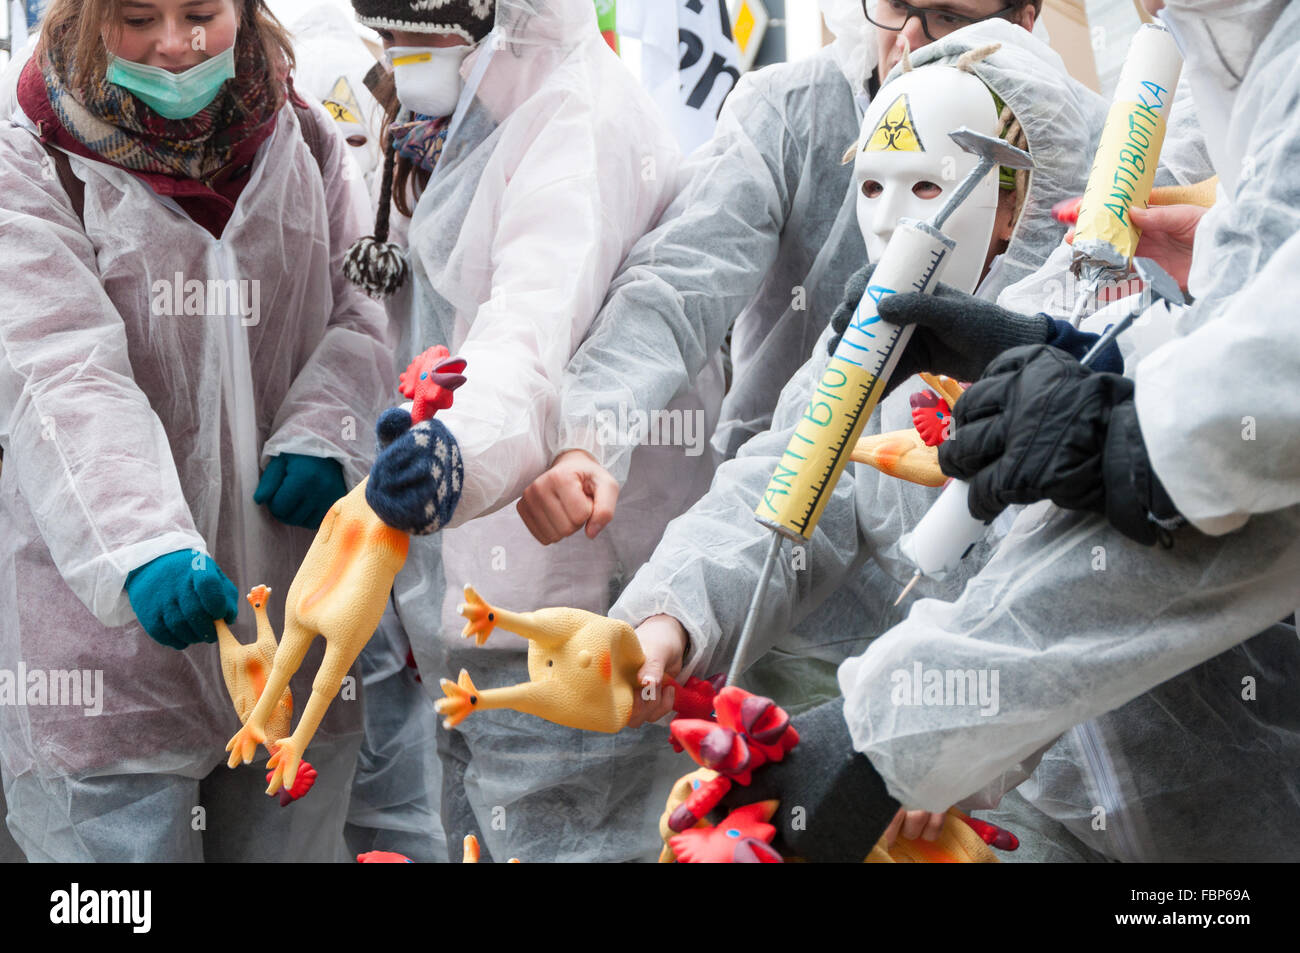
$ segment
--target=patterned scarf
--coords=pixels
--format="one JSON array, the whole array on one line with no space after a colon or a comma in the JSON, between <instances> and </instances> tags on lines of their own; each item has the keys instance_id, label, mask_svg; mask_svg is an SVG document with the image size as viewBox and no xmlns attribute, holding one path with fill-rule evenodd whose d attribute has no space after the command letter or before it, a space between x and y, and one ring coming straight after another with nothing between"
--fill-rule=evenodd
<instances>
[{"instance_id":1,"label":"patterned scarf","mask_svg":"<svg viewBox=\"0 0 1300 953\"><path fill-rule=\"evenodd\" d=\"M403 123L393 123L388 129L398 155L411 161L430 173L437 163L447 137L449 117L431 118L415 112L413 120Z\"/></svg>"},{"instance_id":2,"label":"patterned scarf","mask_svg":"<svg viewBox=\"0 0 1300 953\"><path fill-rule=\"evenodd\" d=\"M215 176L230 162L233 151L248 135L273 120L283 97L283 78L274 83L266 82L271 73L263 45L252 31L240 32L236 42L235 78L226 82L213 102L191 118L172 120L161 117L127 90L100 78L92 87L74 90L63 82L69 72L60 52L65 45L57 40L49 44L41 68L51 107L66 131L89 150L110 162L135 171L185 177L211 186Z\"/></svg>"}]
</instances>

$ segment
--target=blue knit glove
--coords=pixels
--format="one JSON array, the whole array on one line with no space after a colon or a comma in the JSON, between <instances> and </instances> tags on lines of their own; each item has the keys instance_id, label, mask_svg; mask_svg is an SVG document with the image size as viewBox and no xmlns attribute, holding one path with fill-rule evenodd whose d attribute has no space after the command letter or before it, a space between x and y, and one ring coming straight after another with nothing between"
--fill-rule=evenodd
<instances>
[{"instance_id":1,"label":"blue knit glove","mask_svg":"<svg viewBox=\"0 0 1300 953\"><path fill-rule=\"evenodd\" d=\"M180 650L199 642L211 643L217 641L213 620L220 618L231 624L235 621L238 609L238 594L235 586L225 575L210 556L190 550L180 550L156 558L129 573L124 587L133 610L148 635L164 646Z\"/></svg>"},{"instance_id":2,"label":"blue knit glove","mask_svg":"<svg viewBox=\"0 0 1300 953\"><path fill-rule=\"evenodd\" d=\"M1049 330L1048 345L1068 353L1077 360L1081 360L1099 339L1101 335L1076 329L1067 321L1059 319L1052 319L1053 327ZM1091 370L1104 373L1123 374L1124 362L1116 340L1112 340L1093 361L1089 366Z\"/></svg>"},{"instance_id":3,"label":"blue knit glove","mask_svg":"<svg viewBox=\"0 0 1300 953\"><path fill-rule=\"evenodd\" d=\"M254 502L260 505L265 504L277 520L288 525L317 529L331 506L347 492L341 464L337 460L291 453L284 453L271 458L254 493Z\"/></svg>"},{"instance_id":4,"label":"blue knit glove","mask_svg":"<svg viewBox=\"0 0 1300 953\"><path fill-rule=\"evenodd\" d=\"M377 515L390 526L419 536L434 533L450 520L461 495L463 476L463 464L457 442L448 429L436 419L426 420L412 427L410 413L393 407L381 416L377 428L381 450L372 468L366 488L366 500Z\"/></svg>"}]
</instances>

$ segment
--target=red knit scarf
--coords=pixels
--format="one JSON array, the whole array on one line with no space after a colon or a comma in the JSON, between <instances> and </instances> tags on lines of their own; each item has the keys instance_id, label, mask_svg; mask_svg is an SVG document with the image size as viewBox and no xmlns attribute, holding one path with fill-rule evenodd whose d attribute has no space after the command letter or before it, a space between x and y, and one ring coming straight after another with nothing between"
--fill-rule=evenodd
<instances>
[{"instance_id":1,"label":"red knit scarf","mask_svg":"<svg viewBox=\"0 0 1300 953\"><path fill-rule=\"evenodd\" d=\"M50 43L39 65L53 112L66 132L89 151L109 162L134 171L184 177L209 185L230 162L238 146L250 137L265 138L284 95L285 64L276 70L277 82L268 81L272 73L261 40L251 31L240 33L236 43L236 77L224 84L214 101L191 118L170 120L160 116L127 90L103 79L74 90L64 80L70 73L61 57L61 42Z\"/></svg>"}]
</instances>

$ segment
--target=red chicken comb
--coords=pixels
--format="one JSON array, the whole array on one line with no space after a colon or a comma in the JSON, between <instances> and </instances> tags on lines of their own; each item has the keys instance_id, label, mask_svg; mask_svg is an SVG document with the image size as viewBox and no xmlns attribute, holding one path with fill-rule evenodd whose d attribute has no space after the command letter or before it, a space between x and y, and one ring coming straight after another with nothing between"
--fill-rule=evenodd
<instances>
[{"instance_id":1,"label":"red chicken comb","mask_svg":"<svg viewBox=\"0 0 1300 953\"><path fill-rule=\"evenodd\" d=\"M732 781L723 775L718 775L707 781L695 780L693 790L686 800L673 811L668 820L668 828L679 833L695 826L711 812L732 789Z\"/></svg>"},{"instance_id":2,"label":"red chicken comb","mask_svg":"<svg viewBox=\"0 0 1300 953\"><path fill-rule=\"evenodd\" d=\"M986 844L1004 851L1013 851L1018 849L1019 845L1018 838L1011 832L996 825L963 814L961 818Z\"/></svg>"},{"instance_id":3,"label":"red chicken comb","mask_svg":"<svg viewBox=\"0 0 1300 953\"><path fill-rule=\"evenodd\" d=\"M282 787L278 793L280 806L284 807L306 795L315 783L318 773L310 763L304 760L301 763L292 787ZM269 784L275 772L267 772L266 778Z\"/></svg>"},{"instance_id":4,"label":"red chicken comb","mask_svg":"<svg viewBox=\"0 0 1300 953\"><path fill-rule=\"evenodd\" d=\"M952 413L948 402L929 388L911 395L909 402L912 408L911 414L914 425L926 446L933 447L942 444L947 438L951 426Z\"/></svg>"},{"instance_id":5,"label":"red chicken comb","mask_svg":"<svg viewBox=\"0 0 1300 953\"><path fill-rule=\"evenodd\" d=\"M714 701L718 724L740 734L768 760L779 761L797 742L797 735L791 725L789 715L769 698L755 695L735 686L729 686L720 691ZM756 761L753 767L758 767L763 761Z\"/></svg>"},{"instance_id":6,"label":"red chicken comb","mask_svg":"<svg viewBox=\"0 0 1300 953\"><path fill-rule=\"evenodd\" d=\"M1077 224L1082 197L1082 195L1062 200L1053 205L1052 210L1053 217L1062 224L1073 225Z\"/></svg>"},{"instance_id":7,"label":"red chicken comb","mask_svg":"<svg viewBox=\"0 0 1300 953\"><path fill-rule=\"evenodd\" d=\"M412 860L404 855L394 852L375 850L356 855L356 862L361 863L413 863Z\"/></svg>"},{"instance_id":8,"label":"red chicken comb","mask_svg":"<svg viewBox=\"0 0 1300 953\"><path fill-rule=\"evenodd\" d=\"M462 373L468 364L463 358L453 357L444 345L436 345L425 350L413 360L399 378L399 389L401 394L414 402L411 415L413 423L419 423L433 417L438 410L449 408L452 404L454 390L466 382Z\"/></svg>"},{"instance_id":9,"label":"red chicken comb","mask_svg":"<svg viewBox=\"0 0 1300 953\"><path fill-rule=\"evenodd\" d=\"M717 693L723 686L726 676L720 673L706 680L691 676L683 685L670 677L664 677L664 684L674 686L677 690L675 695L674 710L678 716L689 719L698 719L711 720L714 710L714 700Z\"/></svg>"},{"instance_id":10,"label":"red chicken comb","mask_svg":"<svg viewBox=\"0 0 1300 953\"><path fill-rule=\"evenodd\" d=\"M679 718L670 723L670 734L697 763L729 777L747 786L751 779L750 769L752 764L750 748L743 735L709 721Z\"/></svg>"},{"instance_id":11,"label":"red chicken comb","mask_svg":"<svg viewBox=\"0 0 1300 953\"><path fill-rule=\"evenodd\" d=\"M778 804L774 799L740 807L730 813L715 827L691 828L669 838L669 846L680 863L781 863L783 858L769 845L775 834L775 828L767 822L774 814Z\"/></svg>"},{"instance_id":12,"label":"red chicken comb","mask_svg":"<svg viewBox=\"0 0 1300 953\"><path fill-rule=\"evenodd\" d=\"M449 349L442 345L437 345L427 349L413 359L406 369L399 375L399 391L405 398L414 399L416 392L416 388L420 375L431 368L437 363L450 356Z\"/></svg>"}]
</instances>

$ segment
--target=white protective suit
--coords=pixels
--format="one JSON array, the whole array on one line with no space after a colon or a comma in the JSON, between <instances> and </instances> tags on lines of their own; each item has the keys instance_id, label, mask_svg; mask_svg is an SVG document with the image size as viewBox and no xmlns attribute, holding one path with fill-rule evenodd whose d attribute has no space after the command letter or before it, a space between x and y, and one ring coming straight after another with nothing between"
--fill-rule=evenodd
<instances>
[{"instance_id":1,"label":"white protective suit","mask_svg":"<svg viewBox=\"0 0 1300 953\"><path fill-rule=\"evenodd\" d=\"M358 658L358 667L364 687L364 736L358 757L348 810L346 837L351 855L377 849L398 852L415 862L447 862L448 849L439 814L442 774L436 748L438 717L428 693L422 688L417 670L408 663L410 646L390 604L376 632Z\"/></svg>"},{"instance_id":2,"label":"white protective suit","mask_svg":"<svg viewBox=\"0 0 1300 953\"><path fill-rule=\"evenodd\" d=\"M1202 529L1242 526L1219 537L1182 529L1168 552L1132 544L1097 517L1038 504L1023 511L997 554L954 604L920 601L908 619L839 670L855 747L869 756L897 798L932 809L978 790L988 803L1039 766L1018 793L1067 826L1078 840L1108 857L1129 860L1294 860L1300 795L1284 768L1300 760L1300 703L1293 689L1300 666L1300 647L1293 628L1272 624L1292 611L1300 594L1300 508L1294 504L1294 425L1276 405L1248 399L1261 380L1293 380L1297 370L1280 293L1298 266L1294 124L1287 121L1300 85L1296 70L1298 11L1234 7L1232 29L1215 35L1220 44L1241 28L1255 41L1235 47L1258 51L1233 65L1245 76L1229 115L1209 114L1205 66L1189 48L1187 71L1216 164L1227 139L1215 127L1229 118L1255 171L1241 177L1232 158L1223 165L1225 193L1199 229L1191 283L1199 298L1175 323L1176 337L1148 354L1135 353L1139 417L1157 471L1185 493L1171 492ZM1000 673L1000 700L996 719L969 709L893 705L878 686L914 665ZM1258 442L1243 442L1242 415L1259 416Z\"/></svg>"},{"instance_id":3,"label":"white protective suit","mask_svg":"<svg viewBox=\"0 0 1300 953\"><path fill-rule=\"evenodd\" d=\"M453 408L438 414L459 443L466 468L462 494L451 524L437 536L415 539L406 567L394 583L397 606L428 692L440 697L438 680L465 667L483 688L526 681L525 641L501 630L481 649L463 640L457 607L471 582L488 601L519 611L558 605L603 612L631 573L647 558L668 519L686 509L706 488L713 467L705 443L716 422L721 380L683 393L674 405L686 446L647 446L619 504L622 520L592 541L581 535L544 548L532 538L511 503L552 461L547 436L555 424L562 372L598 310L614 272L635 241L655 222L676 190L679 151L650 99L602 41L590 0L500 0L495 29L462 64L466 83L440 162L407 227L411 276L391 305L402 335L399 364L432 344L445 344L468 361L467 382L457 391ZM478 818L442 816L453 852L470 822L496 858L620 860L646 856L670 778L657 785L654 760L672 757L665 730L655 727L614 737L580 732L505 710L476 714L439 743L456 755L454 772L444 759L444 791Z\"/></svg>"},{"instance_id":4,"label":"white protective suit","mask_svg":"<svg viewBox=\"0 0 1300 953\"><path fill-rule=\"evenodd\" d=\"M291 452L337 459L352 483L366 475L374 451L370 423L393 391L394 373L383 311L341 277L341 257L366 225L364 192L344 173L346 149L320 105L311 108L322 141L320 164L305 144L295 110L287 104L257 154L251 175L220 241L126 170L71 156L71 171L84 182L84 223L79 221L25 115L0 123L0 279L7 301L0 318L0 525L0 670L102 672L102 714L86 717L81 706L0 705L0 751L11 830L29 857L61 860L318 859L337 858L361 723L360 706L340 701L332 705L306 757L320 772L314 791L285 810L264 796L264 767L225 768L225 742L238 727L213 643L176 651L155 643L137 623L122 586L129 571L173 550L207 551L242 592L264 582L282 599L314 534L278 523L252 499L261 468L272 455ZM178 279L206 283L193 314L169 315ZM292 685L295 699L306 700L322 651L313 646ZM241 601L238 635L252 640L253 612ZM257 307L232 313L231 286ZM201 803L207 812L205 830L192 813Z\"/></svg>"},{"instance_id":5,"label":"white protective suit","mask_svg":"<svg viewBox=\"0 0 1300 953\"><path fill-rule=\"evenodd\" d=\"M1137 371L1137 405L1140 424L1154 468L1179 510L1203 532L1224 533L1240 527L1250 515L1300 504L1300 430L1293 401L1264 398L1270 388L1241 386L1240 382L1295 381L1300 370L1300 347L1295 341L1285 288L1294 272L1295 251L1278 252L1300 228L1300 178L1294 171L1300 132L1292 123L1296 110L1292 100L1300 86L1300 10L1281 2L1226 3L1206 0L1167 3L1169 22L1186 56L1185 75L1198 101L1212 158L1221 177L1222 199L1200 224L1189 288L1198 300L1177 322L1177 338L1148 357ZM1192 391L1215 394L1216 400L1188 402L1184 396Z\"/></svg>"},{"instance_id":6,"label":"white protective suit","mask_svg":"<svg viewBox=\"0 0 1300 953\"><path fill-rule=\"evenodd\" d=\"M776 642L783 660L765 659L754 667L789 670L775 683L750 681L756 689L778 692L777 700L800 707L810 701L806 675L818 667L809 660L837 663L904 616L890 605L913 571L897 549L897 538L917 524L939 491L887 477L867 466L848 466L810 542L779 561L759 617L755 642L746 655L751 661ZM826 360L825 335L808 351L812 356L783 391L772 429L746 444L735 460L722 465L709 492L691 511L671 524L651 562L641 570L610 613L635 624L658 612L676 617L692 636L686 670L702 676L725 670L732 657L771 534L754 520L753 510L806 405ZM1001 287L1000 277L1042 263L1065 231L1051 219L1051 205L1082 187L1105 113L1104 101L1068 77L1058 56L1026 31L995 20L964 29L914 54L916 65L942 60L951 64L959 54L997 39L1004 47L972 68L1010 107L1022 123L1036 165L1020 217L997 275L991 271L980 293ZM923 386L918 378L902 385L875 410L866 434L911 427L909 395ZM955 598L969 569L943 583L921 582L928 592ZM857 195L846 188L845 203L852 215Z\"/></svg>"},{"instance_id":7,"label":"white protective suit","mask_svg":"<svg viewBox=\"0 0 1300 953\"><path fill-rule=\"evenodd\" d=\"M724 104L712 139L692 153L683 166L684 185L657 228L639 241L620 270L596 324L569 366L554 450L584 449L622 483L631 471L632 447L601 439L599 420L626 407L657 411L711 365L732 323L733 375L714 445L727 458L749 437L765 429L781 387L802 364L840 298L847 278L867 261L852 201L846 201L852 168L839 160L857 136L862 112L857 100L875 64L875 37L858 0L823 0L822 8L837 39L810 58L745 74Z\"/></svg>"}]
</instances>

